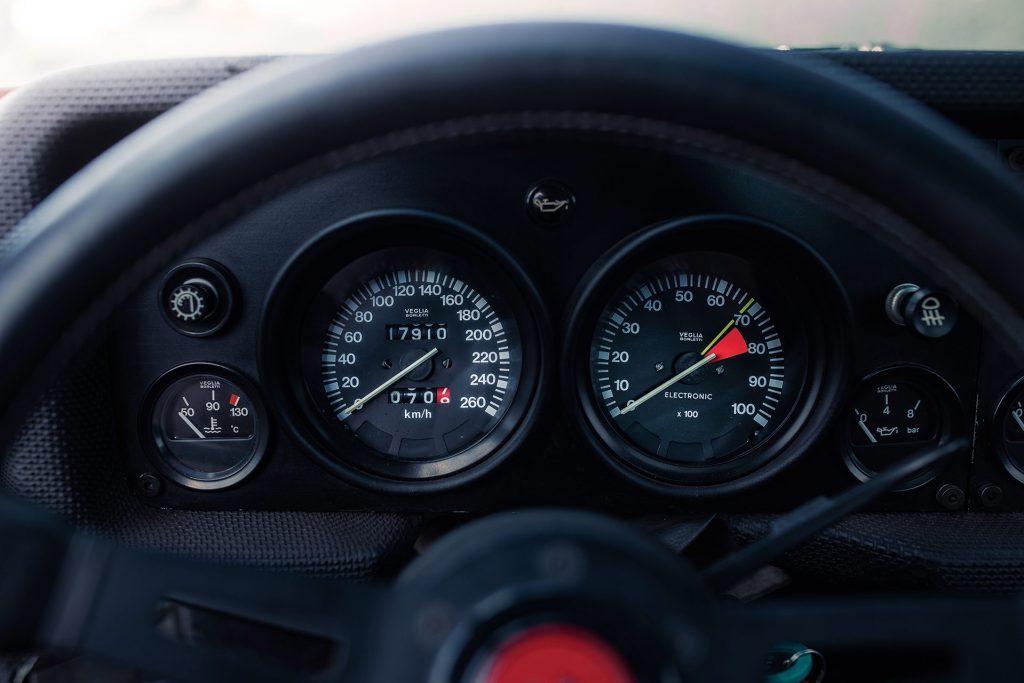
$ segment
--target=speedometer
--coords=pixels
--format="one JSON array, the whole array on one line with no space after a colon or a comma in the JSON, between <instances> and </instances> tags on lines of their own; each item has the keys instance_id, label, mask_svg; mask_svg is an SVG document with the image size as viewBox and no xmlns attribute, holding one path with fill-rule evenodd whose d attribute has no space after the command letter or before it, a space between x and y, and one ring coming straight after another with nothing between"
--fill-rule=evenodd
<instances>
[{"instance_id":1,"label":"speedometer","mask_svg":"<svg viewBox=\"0 0 1024 683\"><path fill-rule=\"evenodd\" d=\"M358 225L366 231L339 231L333 238L347 247L361 246L364 251L339 267L331 240L315 243L292 272L311 286L308 295L297 287L291 301L307 296L311 299L301 319L301 342L297 350L302 381L299 398L333 465L344 464L338 471L370 486L422 490L429 480L452 482L452 475L487 460L493 463L519 443L536 403L535 394L541 373L541 342L532 305L533 291L511 260L476 245L467 227L454 239L443 224L412 218L397 220L388 218L385 225L372 220ZM401 247L376 246L383 241L409 240Z\"/></svg>"},{"instance_id":2,"label":"speedometer","mask_svg":"<svg viewBox=\"0 0 1024 683\"><path fill-rule=\"evenodd\" d=\"M406 459L432 459L456 453L482 440L505 415L518 386L523 363L518 325L496 301L477 290L462 274L441 265L404 267L383 272L359 283L340 304L322 334L319 388L333 416L365 444L379 453Z\"/></svg>"}]
</instances>

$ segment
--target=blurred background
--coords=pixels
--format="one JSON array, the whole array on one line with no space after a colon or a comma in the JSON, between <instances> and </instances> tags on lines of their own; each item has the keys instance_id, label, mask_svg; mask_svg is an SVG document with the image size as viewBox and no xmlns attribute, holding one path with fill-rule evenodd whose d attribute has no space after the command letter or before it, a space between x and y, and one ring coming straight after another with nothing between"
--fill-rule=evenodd
<instances>
[{"instance_id":1,"label":"blurred background","mask_svg":"<svg viewBox=\"0 0 1024 683\"><path fill-rule=\"evenodd\" d=\"M570 0L219 0L0 0L0 87L17 85L58 69L117 60L225 54L272 54L329 51L406 33L474 23L540 19L613 21L676 28L756 45L804 47L835 46L868 49L877 46L1009 50L1024 49L1024 0Z\"/></svg>"}]
</instances>

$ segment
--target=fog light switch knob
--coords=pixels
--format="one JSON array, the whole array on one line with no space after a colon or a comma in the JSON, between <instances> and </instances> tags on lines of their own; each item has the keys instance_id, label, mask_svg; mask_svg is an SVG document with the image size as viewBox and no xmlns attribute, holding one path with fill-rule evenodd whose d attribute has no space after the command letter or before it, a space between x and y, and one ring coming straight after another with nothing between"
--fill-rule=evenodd
<instances>
[{"instance_id":1,"label":"fog light switch knob","mask_svg":"<svg viewBox=\"0 0 1024 683\"><path fill-rule=\"evenodd\" d=\"M944 337L951 332L957 321L959 309L957 302L948 294L940 290L921 287L915 284L905 283L893 288L886 297L885 306L887 316L895 324L908 327L921 336L932 338Z\"/></svg>"}]
</instances>

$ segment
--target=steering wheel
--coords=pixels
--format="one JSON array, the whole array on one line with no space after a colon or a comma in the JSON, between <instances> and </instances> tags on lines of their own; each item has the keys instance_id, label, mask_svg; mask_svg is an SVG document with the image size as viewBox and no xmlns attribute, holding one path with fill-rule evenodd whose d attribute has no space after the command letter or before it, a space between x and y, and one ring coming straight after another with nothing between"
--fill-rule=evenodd
<instances>
[{"instance_id":1,"label":"steering wheel","mask_svg":"<svg viewBox=\"0 0 1024 683\"><path fill-rule=\"evenodd\" d=\"M338 56L280 61L247 74L160 117L92 163L29 215L25 242L0 271L0 436L7 445L34 401L126 297L184 249L268 198L338 168L424 145L476 145L542 134L693 157L773 179L878 239L894 245L946 287L1019 359L1024 361L1024 233L1024 193L960 131L918 106L837 69L683 35L636 28L590 25L527 25L469 29L403 40ZM553 680L566 673L537 653L593 663L587 681L750 681L762 675L765 653L780 642L810 641L849 652L898 640L903 647L946 647L961 674L991 679L1018 666L1021 612L1016 601L911 598L779 600L743 607L715 600L699 576L665 548L608 518L571 511L532 511L487 518L442 538L392 584L338 584L145 555L63 528L32 508L4 499L0 505L0 646L57 648L99 655L178 680L488 681Z\"/></svg>"}]
</instances>

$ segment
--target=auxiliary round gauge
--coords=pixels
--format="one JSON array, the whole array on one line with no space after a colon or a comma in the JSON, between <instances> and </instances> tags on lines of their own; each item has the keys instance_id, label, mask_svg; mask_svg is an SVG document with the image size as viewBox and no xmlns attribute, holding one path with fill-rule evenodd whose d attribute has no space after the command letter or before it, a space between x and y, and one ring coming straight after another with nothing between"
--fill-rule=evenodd
<instances>
[{"instance_id":1,"label":"auxiliary round gauge","mask_svg":"<svg viewBox=\"0 0 1024 683\"><path fill-rule=\"evenodd\" d=\"M995 436L996 449L1007 471L1018 481L1024 482L1024 377L1014 383L999 402L995 414Z\"/></svg>"},{"instance_id":2,"label":"auxiliary round gauge","mask_svg":"<svg viewBox=\"0 0 1024 683\"><path fill-rule=\"evenodd\" d=\"M422 489L427 480L450 480L450 476L512 447L533 407L540 366L540 341L533 315L523 298L530 290L514 268L486 248L470 230L424 217L390 215L359 221L311 247L291 270L302 275L310 289L294 288L294 302L308 296L309 304L300 314L298 344L281 352L290 354L301 383L296 399L322 445L332 454L327 462L348 466L338 471L350 476L374 475L359 481L378 488ZM349 259L342 262L330 244L345 244ZM408 246L383 246L397 242Z\"/></svg>"},{"instance_id":3,"label":"auxiliary round gauge","mask_svg":"<svg viewBox=\"0 0 1024 683\"><path fill-rule=\"evenodd\" d=\"M585 342L569 352L580 363L577 378L587 424L617 459L653 477L683 484L712 484L734 479L757 469L777 455L794 412L808 392L808 380L821 370L807 343L823 316L808 322L800 318L816 308L820 291L812 291L770 265L772 254L785 254L789 268L806 260L790 256L793 247L773 233L737 239L759 228L736 221L710 220L693 225L684 223L661 228L657 237L617 251L576 313L575 334ZM687 251L671 250L682 245L691 246ZM731 245L730 251L708 248ZM700 232L701 224L714 230Z\"/></svg>"},{"instance_id":4,"label":"auxiliary round gauge","mask_svg":"<svg viewBox=\"0 0 1024 683\"><path fill-rule=\"evenodd\" d=\"M951 387L936 375L920 368L906 367L890 369L875 373L864 379L856 390L848 415L844 437L844 457L851 472L861 480L865 480L917 450L948 441L953 433L962 431L962 420L958 416L956 396ZM900 488L906 490L921 485L936 476L936 471L927 471Z\"/></svg>"},{"instance_id":5,"label":"auxiliary round gauge","mask_svg":"<svg viewBox=\"0 0 1024 683\"><path fill-rule=\"evenodd\" d=\"M150 432L158 466L171 479L188 487L202 489L218 489L238 483L256 467L266 447L266 415L255 391L247 382L226 368L209 364L190 364L173 370L158 381L146 403L144 420L150 428L142 433Z\"/></svg>"}]
</instances>

